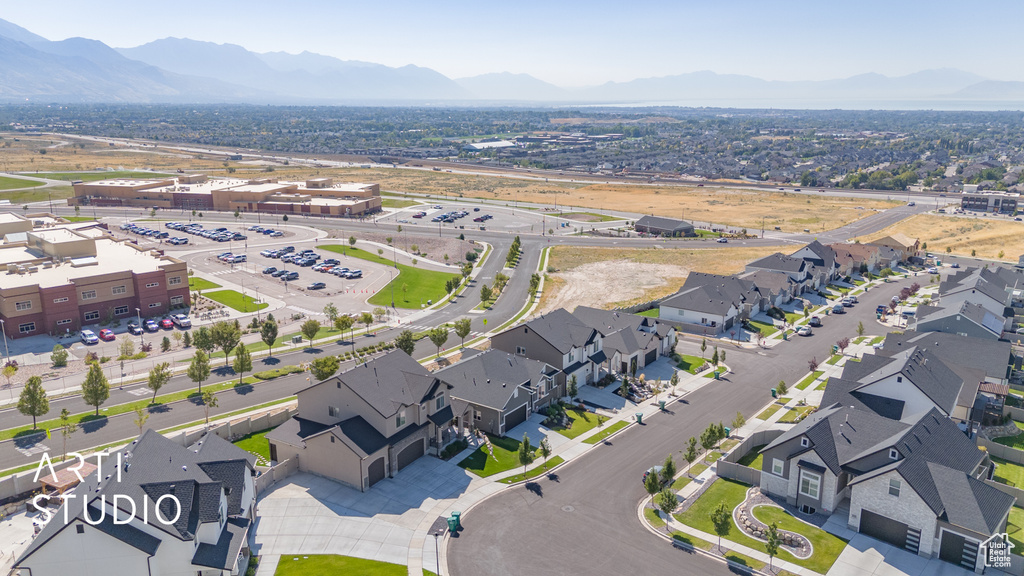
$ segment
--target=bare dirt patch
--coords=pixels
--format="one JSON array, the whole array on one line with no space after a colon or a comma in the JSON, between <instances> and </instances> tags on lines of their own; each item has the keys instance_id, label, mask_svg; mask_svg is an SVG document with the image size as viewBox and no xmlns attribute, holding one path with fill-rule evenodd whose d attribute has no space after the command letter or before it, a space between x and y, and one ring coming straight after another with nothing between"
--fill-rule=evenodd
<instances>
[{"instance_id":1,"label":"bare dirt patch","mask_svg":"<svg viewBox=\"0 0 1024 576\"><path fill-rule=\"evenodd\" d=\"M921 214L907 219L874 234L857 239L866 242L895 233L902 233L926 243L928 251L938 255L949 253L966 256L975 256L988 259L1014 261L1019 255L1024 254L1024 223L1015 221Z\"/></svg>"}]
</instances>

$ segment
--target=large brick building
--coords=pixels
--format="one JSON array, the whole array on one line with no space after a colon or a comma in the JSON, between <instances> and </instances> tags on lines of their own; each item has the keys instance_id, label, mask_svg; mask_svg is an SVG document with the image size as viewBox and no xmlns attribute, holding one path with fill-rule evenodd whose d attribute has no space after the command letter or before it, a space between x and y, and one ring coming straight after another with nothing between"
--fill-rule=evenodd
<instances>
[{"instance_id":1,"label":"large brick building","mask_svg":"<svg viewBox=\"0 0 1024 576\"><path fill-rule=\"evenodd\" d=\"M52 227L24 233L26 240L0 244L0 265L5 270L0 275L0 314L7 338L45 334L62 334L107 320L166 315L173 307L190 305L186 262L110 238L101 228L79 229Z\"/></svg>"}]
</instances>

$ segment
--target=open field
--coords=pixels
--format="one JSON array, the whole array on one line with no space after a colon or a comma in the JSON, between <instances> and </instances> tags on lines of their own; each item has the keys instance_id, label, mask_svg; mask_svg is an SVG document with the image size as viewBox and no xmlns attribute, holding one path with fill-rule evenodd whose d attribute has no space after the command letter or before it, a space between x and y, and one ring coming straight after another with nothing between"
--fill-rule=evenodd
<instances>
[{"instance_id":1,"label":"open field","mask_svg":"<svg viewBox=\"0 0 1024 576\"><path fill-rule=\"evenodd\" d=\"M53 180L70 181L81 180L87 182L119 178L160 178L171 176L171 174L142 171L116 170L114 171L97 171L75 172L40 172L30 174L33 176Z\"/></svg>"},{"instance_id":2,"label":"open field","mask_svg":"<svg viewBox=\"0 0 1024 576\"><path fill-rule=\"evenodd\" d=\"M6 176L0 176L0 191L23 188L31 188L41 186L45 183L36 181Z\"/></svg>"},{"instance_id":3,"label":"open field","mask_svg":"<svg viewBox=\"0 0 1024 576\"><path fill-rule=\"evenodd\" d=\"M590 306L607 308L641 302L668 295L678 290L691 270L722 274L730 274L743 270L746 263L779 250L777 246L750 248L712 248L699 250L646 248L638 249L577 247L557 246L552 248L549 262L558 272L548 274L540 305L541 312L565 306L574 307L574 303L585 302Z\"/></svg>"},{"instance_id":4,"label":"open field","mask_svg":"<svg viewBox=\"0 0 1024 576\"><path fill-rule=\"evenodd\" d=\"M949 248L954 255L972 256L972 250L976 250L976 256L981 258L1013 261L1024 252L1024 223L1008 220L998 220L919 214L874 234L859 238L863 243L897 232L920 239L922 243L927 243L927 251L940 256Z\"/></svg>"}]
</instances>

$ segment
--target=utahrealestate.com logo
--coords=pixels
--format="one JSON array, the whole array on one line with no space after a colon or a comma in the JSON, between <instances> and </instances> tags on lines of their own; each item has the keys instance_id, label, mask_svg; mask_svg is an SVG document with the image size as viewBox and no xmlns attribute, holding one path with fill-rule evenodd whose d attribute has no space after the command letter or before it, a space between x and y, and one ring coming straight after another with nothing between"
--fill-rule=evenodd
<instances>
[{"instance_id":1,"label":"utahrealestate.com logo","mask_svg":"<svg viewBox=\"0 0 1024 576\"><path fill-rule=\"evenodd\" d=\"M141 507L129 496L122 494L114 494L110 503L112 520L115 525L127 524L137 517L136 512L141 511L140 520L149 525L149 509L153 508L156 522L166 525L174 525L181 515L181 503L174 494L163 494L153 503L144 492ZM108 505L105 494L99 495L99 502L94 507L100 509L95 514L97 518L90 517L90 494L82 494L80 498L82 509L82 516L85 522L91 525L97 525L104 522ZM41 471L48 469L51 476L56 479L56 474L48 454L44 453L37 468L33 482L38 482ZM63 520L65 525L78 514L69 515L69 510L74 504L77 494L63 494ZM85 463L84 457L75 451L67 454L79 462L66 469L76 474L79 484L85 480L80 472ZM38 494L33 500L33 505L45 515L44 521L49 522L53 516L41 501L46 498L46 494ZM122 460L122 453L118 451L114 475L110 476L109 481L120 482L122 472L126 467ZM103 453L96 453L96 472L98 480L103 478ZM165 500L170 503L166 508L175 510L174 515L168 519L161 511L161 507ZM123 511L127 511L126 516L118 513Z\"/></svg>"},{"instance_id":2,"label":"utahrealestate.com logo","mask_svg":"<svg viewBox=\"0 0 1024 576\"><path fill-rule=\"evenodd\" d=\"M1007 533L997 533L981 544L984 550L985 566L1000 569L1009 569L1011 566L1011 554L1012 550L1015 546L1008 538Z\"/></svg>"}]
</instances>

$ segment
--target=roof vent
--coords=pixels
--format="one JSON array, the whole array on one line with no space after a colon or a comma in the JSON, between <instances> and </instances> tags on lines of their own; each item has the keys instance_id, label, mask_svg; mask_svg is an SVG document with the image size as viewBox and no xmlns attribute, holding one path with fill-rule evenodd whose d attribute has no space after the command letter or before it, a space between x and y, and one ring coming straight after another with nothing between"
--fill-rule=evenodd
<instances>
[{"instance_id":1,"label":"roof vent","mask_svg":"<svg viewBox=\"0 0 1024 576\"><path fill-rule=\"evenodd\" d=\"M183 471L187 471L187 466L185 465L183 465L182 468Z\"/></svg>"}]
</instances>

